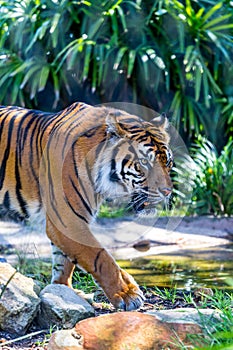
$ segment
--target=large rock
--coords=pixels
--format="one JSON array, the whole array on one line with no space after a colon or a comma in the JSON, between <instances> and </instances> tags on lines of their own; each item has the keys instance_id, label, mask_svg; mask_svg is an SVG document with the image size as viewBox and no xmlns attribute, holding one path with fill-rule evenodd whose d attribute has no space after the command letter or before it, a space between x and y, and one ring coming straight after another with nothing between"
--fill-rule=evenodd
<instances>
[{"instance_id":1,"label":"large rock","mask_svg":"<svg viewBox=\"0 0 233 350\"><path fill-rule=\"evenodd\" d=\"M159 350L167 348L172 349L177 349L174 339L178 336L183 343L188 344L188 334L195 334L201 332L200 326L193 324L166 324L161 322L151 315L134 312L119 312L117 313L103 315L96 318L90 318L79 322L73 330L59 331L53 334L48 345L48 350L76 350L80 349L105 350L133 350L137 349L144 350Z\"/></svg>"},{"instance_id":2,"label":"large rock","mask_svg":"<svg viewBox=\"0 0 233 350\"><path fill-rule=\"evenodd\" d=\"M20 334L24 334L27 330L34 318L38 310L40 302L38 295L40 291L38 286L34 283L32 279L24 276L15 270L10 264L6 263L0 263L0 328L5 331Z\"/></svg>"},{"instance_id":3,"label":"large rock","mask_svg":"<svg viewBox=\"0 0 233 350\"><path fill-rule=\"evenodd\" d=\"M48 328L50 326L55 324L64 328L70 328L74 326L77 322L86 318L94 315L94 310L92 306L85 300L81 297L76 294L72 289L64 285L52 284L45 287L40 293L41 303L40 313L39 314L37 320L40 326Z\"/></svg>"}]
</instances>

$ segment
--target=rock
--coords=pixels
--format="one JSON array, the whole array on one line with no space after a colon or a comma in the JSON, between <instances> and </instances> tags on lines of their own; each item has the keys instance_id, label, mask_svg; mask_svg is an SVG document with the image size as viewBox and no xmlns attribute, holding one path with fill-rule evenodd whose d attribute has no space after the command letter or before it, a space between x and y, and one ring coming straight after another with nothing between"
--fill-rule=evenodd
<instances>
[{"instance_id":1,"label":"rock","mask_svg":"<svg viewBox=\"0 0 233 350\"><path fill-rule=\"evenodd\" d=\"M6 263L0 263L0 328L5 331L13 333L21 334L25 334L25 333L32 322L38 310L40 302L38 295L40 291L39 287L34 283L32 279L24 276L15 270L10 264Z\"/></svg>"},{"instance_id":2,"label":"rock","mask_svg":"<svg viewBox=\"0 0 233 350\"><path fill-rule=\"evenodd\" d=\"M74 326L77 322L86 318L94 315L94 310L92 306L85 300L81 297L76 294L72 289L64 285L54 284L50 284L43 289L40 294L41 302L41 306L37 321L41 327L45 327L47 328L55 324L58 326L62 326L62 328L70 328Z\"/></svg>"},{"instance_id":3,"label":"rock","mask_svg":"<svg viewBox=\"0 0 233 350\"><path fill-rule=\"evenodd\" d=\"M205 309L185 308L178 308L172 310L148 311L147 314L153 315L159 320L163 322L175 324L196 324L203 328L208 327L211 332L213 324L217 322L221 321L220 312L216 310L210 309Z\"/></svg>"},{"instance_id":4,"label":"rock","mask_svg":"<svg viewBox=\"0 0 233 350\"><path fill-rule=\"evenodd\" d=\"M164 348L177 349L176 345L174 345L174 339L176 334L183 343L188 344L188 338L187 334L195 334L201 332L200 326L193 324L165 324L155 318L154 316L137 312L120 312L111 314L103 315L96 318L90 318L79 322L72 331L59 331L54 333L51 338L49 343L48 350L76 350L80 349L105 350L133 350L137 349L144 350L159 350Z\"/></svg>"},{"instance_id":5,"label":"rock","mask_svg":"<svg viewBox=\"0 0 233 350\"><path fill-rule=\"evenodd\" d=\"M83 337L78 335L75 330L76 329L70 329L66 330L61 330L54 333L50 339L49 343L47 347L47 350L80 350L84 349L83 346Z\"/></svg>"}]
</instances>

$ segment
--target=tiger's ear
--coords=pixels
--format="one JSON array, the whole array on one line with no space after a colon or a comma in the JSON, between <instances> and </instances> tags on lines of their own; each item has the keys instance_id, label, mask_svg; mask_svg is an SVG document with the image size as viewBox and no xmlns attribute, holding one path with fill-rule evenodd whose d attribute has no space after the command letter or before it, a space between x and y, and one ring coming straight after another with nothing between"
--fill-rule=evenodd
<instances>
[{"instance_id":1,"label":"tiger's ear","mask_svg":"<svg viewBox=\"0 0 233 350\"><path fill-rule=\"evenodd\" d=\"M123 129L116 119L116 114L110 112L106 117L106 119L107 133L111 135L111 136L120 137L120 138L125 137L127 136L127 132Z\"/></svg>"},{"instance_id":2,"label":"tiger's ear","mask_svg":"<svg viewBox=\"0 0 233 350\"><path fill-rule=\"evenodd\" d=\"M168 118L167 118L165 113L163 113L157 117L153 118L150 122L155 126L160 128L166 130L168 126Z\"/></svg>"}]
</instances>

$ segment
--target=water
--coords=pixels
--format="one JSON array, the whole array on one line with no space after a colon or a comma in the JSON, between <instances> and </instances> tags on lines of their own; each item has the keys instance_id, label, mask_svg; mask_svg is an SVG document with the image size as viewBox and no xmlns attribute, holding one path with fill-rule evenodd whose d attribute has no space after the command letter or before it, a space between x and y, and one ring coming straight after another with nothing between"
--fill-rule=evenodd
<instances>
[{"instance_id":1,"label":"water","mask_svg":"<svg viewBox=\"0 0 233 350\"><path fill-rule=\"evenodd\" d=\"M233 290L233 244L229 244L221 247L216 247L207 249L189 250L181 251L153 256L148 256L131 260L123 260L119 261L120 266L126 269L131 274L134 276L139 285L165 287L172 287L176 286L177 288L184 289L188 291L198 287L204 287L224 289Z\"/></svg>"}]
</instances>

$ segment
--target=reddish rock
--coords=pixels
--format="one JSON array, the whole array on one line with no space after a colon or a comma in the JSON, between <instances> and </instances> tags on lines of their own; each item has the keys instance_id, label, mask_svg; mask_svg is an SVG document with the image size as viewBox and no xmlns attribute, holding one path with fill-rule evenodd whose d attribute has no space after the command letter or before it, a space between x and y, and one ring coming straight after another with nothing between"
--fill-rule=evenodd
<instances>
[{"instance_id":1,"label":"reddish rock","mask_svg":"<svg viewBox=\"0 0 233 350\"><path fill-rule=\"evenodd\" d=\"M47 350L76 350L80 349L103 350L133 350L137 349L144 350L178 349L177 345L177 339L188 345L188 334L195 334L201 332L200 326L193 324L165 324L158 320L153 316L136 312L120 312L111 314L103 315L96 318L91 318L78 322L72 331L63 331L62 335L59 331L52 336Z\"/></svg>"}]
</instances>

